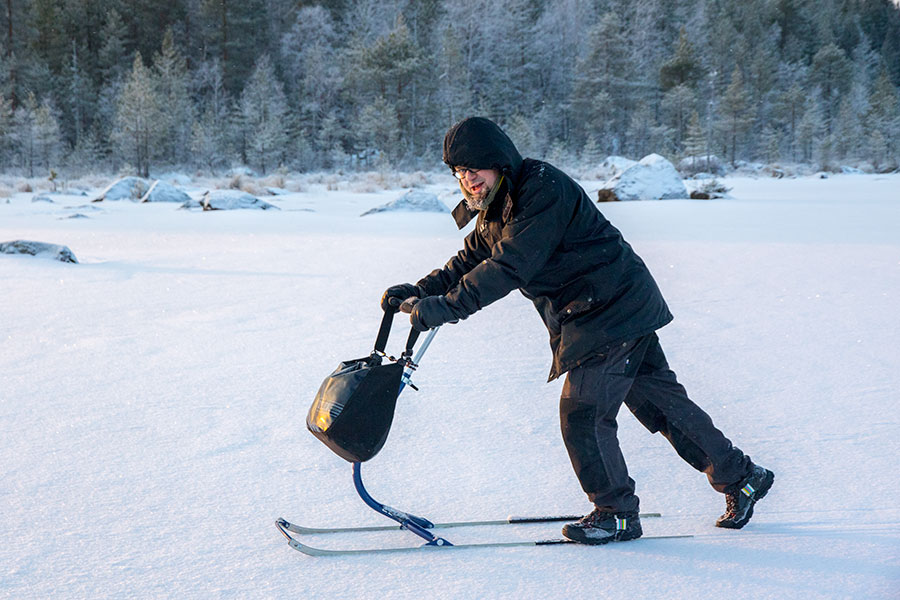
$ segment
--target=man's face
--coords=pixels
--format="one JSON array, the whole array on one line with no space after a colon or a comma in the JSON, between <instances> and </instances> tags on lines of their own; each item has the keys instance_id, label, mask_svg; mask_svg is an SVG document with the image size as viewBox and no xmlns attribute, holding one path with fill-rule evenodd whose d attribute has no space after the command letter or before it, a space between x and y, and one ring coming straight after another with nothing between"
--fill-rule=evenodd
<instances>
[{"instance_id":1,"label":"man's face","mask_svg":"<svg viewBox=\"0 0 900 600\"><path fill-rule=\"evenodd\" d=\"M476 199L482 199L486 197L495 184L500 175L499 171L492 169L483 169L475 170L458 167L455 172L466 192Z\"/></svg>"}]
</instances>

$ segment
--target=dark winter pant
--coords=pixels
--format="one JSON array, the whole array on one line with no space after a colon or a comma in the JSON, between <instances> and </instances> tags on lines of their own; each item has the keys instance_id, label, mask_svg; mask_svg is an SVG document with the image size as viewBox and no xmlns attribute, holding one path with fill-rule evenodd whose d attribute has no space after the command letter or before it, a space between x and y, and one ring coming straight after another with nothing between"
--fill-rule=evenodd
<instances>
[{"instance_id":1,"label":"dark winter pant","mask_svg":"<svg viewBox=\"0 0 900 600\"><path fill-rule=\"evenodd\" d=\"M590 500L601 510L613 512L638 512L639 501L635 493L635 482L630 478L618 443L616 416L623 402L649 431L662 433L685 461L706 474L713 488L726 494L749 474L752 467L751 460L730 442L714 425L710 417L689 399L684 388L669 367L657 337L654 333L616 347L568 373L561 396L560 411L562 435L577 477Z\"/></svg>"}]
</instances>

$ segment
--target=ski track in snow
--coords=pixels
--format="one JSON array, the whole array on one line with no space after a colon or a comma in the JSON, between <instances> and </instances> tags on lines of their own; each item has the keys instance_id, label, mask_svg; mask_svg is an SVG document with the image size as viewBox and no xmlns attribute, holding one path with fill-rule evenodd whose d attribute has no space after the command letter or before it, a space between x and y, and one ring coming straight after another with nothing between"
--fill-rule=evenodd
<instances>
[{"instance_id":1,"label":"ski track in snow","mask_svg":"<svg viewBox=\"0 0 900 600\"><path fill-rule=\"evenodd\" d=\"M86 219L62 220L83 198L31 204L31 194L17 194L0 206L0 241L28 239L70 246L81 264L71 265L33 257L0 255L0 481L0 598L566 598L897 598L900 589L899 420L896 409L900 378L900 175L788 179L728 178L732 200L607 203L599 206L650 266L677 319L659 333L670 363L691 395L738 446L776 473L776 483L742 532L712 527L725 502L656 435L649 435L625 410L620 413L620 440L645 511L663 511L664 518L644 520L646 534L695 533L695 539L641 541L602 547L544 547L315 559L292 551L272 524L278 516L308 526L387 524L363 505L353 489L350 466L305 431L305 414L319 385L339 362L369 353L381 318L377 302L387 285L419 278L457 252L463 237L447 214L409 213L359 214L398 197L403 189L364 195L318 189L270 198L282 211L188 212L173 206L105 202ZM388 443L362 470L374 498L434 520L455 520L587 511L560 438L557 407L561 381L545 384L550 362L545 330L531 305L515 292L467 320L440 330L414 378L421 390L402 393ZM452 543L558 537L560 524L442 531ZM312 546L409 545L419 538L398 532L308 537ZM409 326L399 316L388 351L398 352ZM427 188L444 198L454 182Z\"/></svg>"}]
</instances>

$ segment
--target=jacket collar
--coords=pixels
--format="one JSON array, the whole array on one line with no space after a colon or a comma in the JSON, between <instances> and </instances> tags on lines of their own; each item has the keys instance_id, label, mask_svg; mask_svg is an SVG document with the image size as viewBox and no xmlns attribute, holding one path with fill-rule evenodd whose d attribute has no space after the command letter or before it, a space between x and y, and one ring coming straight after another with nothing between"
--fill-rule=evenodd
<instances>
[{"instance_id":1,"label":"jacket collar","mask_svg":"<svg viewBox=\"0 0 900 600\"><path fill-rule=\"evenodd\" d=\"M464 198L451 212L459 230L463 229L468 223L478 215L480 211L469 209ZM511 216L514 202L511 193L506 193L502 203L503 208L500 214L501 222L504 224L509 221ZM486 211L490 211L491 207L501 204L496 200Z\"/></svg>"},{"instance_id":2,"label":"jacket collar","mask_svg":"<svg viewBox=\"0 0 900 600\"><path fill-rule=\"evenodd\" d=\"M464 198L451 212L457 225L460 230L464 228L471 220L477 216L478 211L470 210L467 205Z\"/></svg>"}]
</instances>

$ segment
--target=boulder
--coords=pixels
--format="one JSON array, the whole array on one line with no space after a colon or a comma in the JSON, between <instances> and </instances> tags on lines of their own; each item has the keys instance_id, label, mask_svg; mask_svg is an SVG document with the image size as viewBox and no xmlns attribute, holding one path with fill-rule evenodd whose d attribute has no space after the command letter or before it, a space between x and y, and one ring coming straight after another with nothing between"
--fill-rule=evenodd
<instances>
[{"instance_id":1,"label":"boulder","mask_svg":"<svg viewBox=\"0 0 900 600\"><path fill-rule=\"evenodd\" d=\"M637 161L622 156L612 155L606 158L600 165L600 169L607 174L608 178L621 173L637 163Z\"/></svg>"},{"instance_id":2,"label":"boulder","mask_svg":"<svg viewBox=\"0 0 900 600\"><path fill-rule=\"evenodd\" d=\"M365 211L361 216L378 213L385 212L403 211L408 212L431 212L446 213L451 211L438 199L436 195L417 190L410 190L402 196L384 205Z\"/></svg>"},{"instance_id":3,"label":"boulder","mask_svg":"<svg viewBox=\"0 0 900 600\"><path fill-rule=\"evenodd\" d=\"M255 209L260 210L280 210L275 206L265 202L245 192L238 190L211 190L204 193L200 200L190 200L181 206L184 208L201 208L205 211L222 210Z\"/></svg>"},{"instance_id":4,"label":"boulder","mask_svg":"<svg viewBox=\"0 0 900 600\"><path fill-rule=\"evenodd\" d=\"M186 193L173 185L156 179L139 201L143 203L150 202L161 202L184 203L190 201L190 196Z\"/></svg>"},{"instance_id":5,"label":"boulder","mask_svg":"<svg viewBox=\"0 0 900 600\"><path fill-rule=\"evenodd\" d=\"M26 240L16 240L0 243L0 254L15 254L30 255L43 258L48 258L64 262L77 264L78 262L71 250L66 246Z\"/></svg>"},{"instance_id":6,"label":"boulder","mask_svg":"<svg viewBox=\"0 0 900 600\"><path fill-rule=\"evenodd\" d=\"M149 181L143 178L130 176L122 178L114 182L104 189L98 197L92 201L97 202L106 200L109 201L130 200L136 202L140 200L147 192L151 186Z\"/></svg>"},{"instance_id":7,"label":"boulder","mask_svg":"<svg viewBox=\"0 0 900 600\"><path fill-rule=\"evenodd\" d=\"M618 201L618 198L613 190L607 189L600 189L598 192L598 202L613 202Z\"/></svg>"},{"instance_id":8,"label":"boulder","mask_svg":"<svg viewBox=\"0 0 900 600\"><path fill-rule=\"evenodd\" d=\"M603 189L612 191L618 199L622 201L688 198L688 192L682 179L673 164L658 154L651 154L612 178L604 184Z\"/></svg>"}]
</instances>

